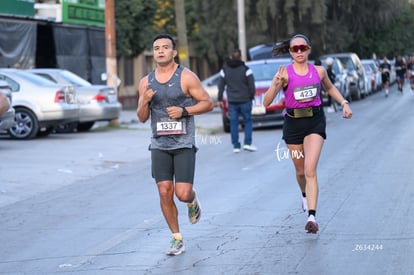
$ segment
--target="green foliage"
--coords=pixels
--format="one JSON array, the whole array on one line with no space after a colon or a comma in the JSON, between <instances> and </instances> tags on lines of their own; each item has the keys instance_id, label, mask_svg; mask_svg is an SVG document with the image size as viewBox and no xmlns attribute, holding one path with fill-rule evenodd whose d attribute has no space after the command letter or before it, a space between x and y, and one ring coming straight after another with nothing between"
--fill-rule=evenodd
<instances>
[{"instance_id":1,"label":"green foliage","mask_svg":"<svg viewBox=\"0 0 414 275\"><path fill-rule=\"evenodd\" d=\"M401 6L401 10L396 11L400 13L398 17L391 18L384 24L380 27L376 26L369 29L358 37L348 46L353 50L359 54L362 58L370 58L374 52L379 57L387 56L389 58L394 58L397 54L405 55L409 55L413 54L414 48L414 33L411 31L414 27L414 8L408 4Z\"/></svg>"},{"instance_id":2,"label":"green foliage","mask_svg":"<svg viewBox=\"0 0 414 275\"><path fill-rule=\"evenodd\" d=\"M154 18L154 23L153 27L155 32L158 33L167 33L174 36L177 32L176 28L175 13L174 0L156 0L158 1L153 1L157 3L157 7Z\"/></svg>"},{"instance_id":3,"label":"green foliage","mask_svg":"<svg viewBox=\"0 0 414 275\"><path fill-rule=\"evenodd\" d=\"M198 30L193 33L192 38L197 55L206 59L210 66L211 70L215 71L223 65L224 61L228 56L230 51L238 46L238 37L237 16L236 1L206 1L190 0L194 6L194 12L197 16Z\"/></svg>"},{"instance_id":4,"label":"green foliage","mask_svg":"<svg viewBox=\"0 0 414 275\"><path fill-rule=\"evenodd\" d=\"M362 58L370 58L374 52L379 56L387 55L391 57L397 53L406 54L411 54L414 49L414 15L413 7L409 5L407 0L249 0L245 0L245 15L247 48L264 43L272 43L286 39L297 33L304 33L312 39L312 58L325 53L351 51L358 53ZM237 0L224 1L220 0L201 1L197 0L186 0L185 5L188 37L191 45L194 50L193 55L202 58L208 62L211 72L217 71L227 58L230 51L238 45ZM176 35L174 0L116 0L117 55L128 56L136 56L151 45L151 39L155 33L164 32Z\"/></svg>"},{"instance_id":5,"label":"green foliage","mask_svg":"<svg viewBox=\"0 0 414 275\"><path fill-rule=\"evenodd\" d=\"M135 0L115 0L116 34L116 39L117 55L125 57L134 57L142 53L150 44L155 32L153 28L154 17L157 6L155 1Z\"/></svg>"},{"instance_id":6,"label":"green foliage","mask_svg":"<svg viewBox=\"0 0 414 275\"><path fill-rule=\"evenodd\" d=\"M173 36L177 36L177 31L175 11L174 0L157 0L157 9L154 18L153 28L156 33L167 33ZM191 0L186 0L184 4L186 20L187 36L191 37L194 31L197 31L198 27L197 15L194 10L194 6Z\"/></svg>"}]
</instances>

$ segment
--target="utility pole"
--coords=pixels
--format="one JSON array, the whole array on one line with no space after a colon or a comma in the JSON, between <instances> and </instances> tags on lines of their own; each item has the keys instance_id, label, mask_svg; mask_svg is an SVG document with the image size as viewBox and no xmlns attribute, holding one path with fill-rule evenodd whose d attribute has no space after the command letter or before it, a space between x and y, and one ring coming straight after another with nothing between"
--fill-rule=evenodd
<instances>
[{"instance_id":1,"label":"utility pole","mask_svg":"<svg viewBox=\"0 0 414 275\"><path fill-rule=\"evenodd\" d=\"M246 41L245 22L245 17L244 0L237 0L237 4L238 22L238 30L239 36L238 34L239 47L242 53L242 59L245 60L247 59Z\"/></svg>"},{"instance_id":2,"label":"utility pole","mask_svg":"<svg viewBox=\"0 0 414 275\"><path fill-rule=\"evenodd\" d=\"M179 63L188 68L190 67L189 56L187 36L186 23L185 13L184 0L174 0L175 6L176 24L177 28L178 40L178 49Z\"/></svg>"},{"instance_id":3,"label":"utility pole","mask_svg":"<svg viewBox=\"0 0 414 275\"><path fill-rule=\"evenodd\" d=\"M114 0L105 0L105 36L106 58L106 77L107 85L113 87L118 94L117 84L118 80L117 73L116 50L115 22L115 9ZM115 120L110 121L110 125L114 126L118 126L118 122L119 121Z\"/></svg>"}]
</instances>

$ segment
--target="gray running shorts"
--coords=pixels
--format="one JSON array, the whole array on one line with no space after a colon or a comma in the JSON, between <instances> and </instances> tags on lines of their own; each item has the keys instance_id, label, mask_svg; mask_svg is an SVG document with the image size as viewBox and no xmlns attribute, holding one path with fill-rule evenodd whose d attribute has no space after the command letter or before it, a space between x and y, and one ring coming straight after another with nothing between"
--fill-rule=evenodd
<instances>
[{"instance_id":1,"label":"gray running shorts","mask_svg":"<svg viewBox=\"0 0 414 275\"><path fill-rule=\"evenodd\" d=\"M175 178L175 182L193 183L194 179L195 169L196 151L197 151L195 147L191 148L186 148L170 150L151 149L152 172L152 176L157 183L161 181L173 181Z\"/></svg>"}]
</instances>

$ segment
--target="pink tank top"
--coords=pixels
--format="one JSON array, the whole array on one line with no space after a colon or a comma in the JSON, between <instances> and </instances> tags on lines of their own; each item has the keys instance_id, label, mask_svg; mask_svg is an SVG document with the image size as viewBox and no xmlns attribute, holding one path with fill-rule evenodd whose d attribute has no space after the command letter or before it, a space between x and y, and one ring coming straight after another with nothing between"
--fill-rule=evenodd
<instances>
[{"instance_id":1,"label":"pink tank top","mask_svg":"<svg viewBox=\"0 0 414 275\"><path fill-rule=\"evenodd\" d=\"M288 75L288 85L286 90L284 91L285 95L285 103L287 108L299 108L320 106L321 104L320 91L321 93L321 81L318 72L313 64L308 64L308 73L302 76L295 73L292 64L291 64L286 67Z\"/></svg>"}]
</instances>

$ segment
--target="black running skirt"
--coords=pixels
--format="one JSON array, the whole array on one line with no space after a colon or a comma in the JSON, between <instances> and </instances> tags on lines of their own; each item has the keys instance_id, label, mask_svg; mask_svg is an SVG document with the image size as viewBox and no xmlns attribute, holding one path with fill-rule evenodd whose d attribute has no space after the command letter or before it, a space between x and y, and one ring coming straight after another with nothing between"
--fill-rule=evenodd
<instances>
[{"instance_id":1,"label":"black running skirt","mask_svg":"<svg viewBox=\"0 0 414 275\"><path fill-rule=\"evenodd\" d=\"M303 144L304 138L309 135L314 133L319 135L326 139L326 118L323 109L315 113L313 117L301 118L295 118L285 115L283 129L283 138L287 144Z\"/></svg>"}]
</instances>

